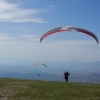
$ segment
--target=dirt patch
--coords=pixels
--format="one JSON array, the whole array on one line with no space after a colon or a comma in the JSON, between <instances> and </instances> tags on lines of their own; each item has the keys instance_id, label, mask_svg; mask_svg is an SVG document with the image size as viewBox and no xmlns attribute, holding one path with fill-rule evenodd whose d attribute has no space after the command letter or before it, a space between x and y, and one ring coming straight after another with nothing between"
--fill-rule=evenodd
<instances>
[{"instance_id":1,"label":"dirt patch","mask_svg":"<svg viewBox=\"0 0 100 100\"><path fill-rule=\"evenodd\" d=\"M12 90L3 90L1 91L0 89L0 100L6 100L11 97L17 94L17 92Z\"/></svg>"}]
</instances>

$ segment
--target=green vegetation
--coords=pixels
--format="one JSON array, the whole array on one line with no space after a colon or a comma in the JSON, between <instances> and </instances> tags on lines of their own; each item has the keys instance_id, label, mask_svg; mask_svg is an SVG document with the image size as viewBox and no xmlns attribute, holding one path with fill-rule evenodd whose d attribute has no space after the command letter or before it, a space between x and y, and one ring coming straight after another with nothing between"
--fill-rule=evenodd
<instances>
[{"instance_id":1,"label":"green vegetation","mask_svg":"<svg viewBox=\"0 0 100 100\"><path fill-rule=\"evenodd\" d=\"M31 80L17 79L1 78L0 79L0 100L100 100L100 84L89 84L73 83L58 82L46 81Z\"/></svg>"}]
</instances>

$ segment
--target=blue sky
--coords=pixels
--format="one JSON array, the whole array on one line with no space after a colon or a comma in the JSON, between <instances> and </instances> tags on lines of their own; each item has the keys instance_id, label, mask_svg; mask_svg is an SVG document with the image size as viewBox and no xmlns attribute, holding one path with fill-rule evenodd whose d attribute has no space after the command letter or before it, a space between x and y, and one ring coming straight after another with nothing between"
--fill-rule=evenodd
<instances>
[{"instance_id":1,"label":"blue sky","mask_svg":"<svg viewBox=\"0 0 100 100\"><path fill-rule=\"evenodd\" d=\"M99 30L100 22L100 10L99 12L100 6L100 1L98 0L0 0L0 52L0 58L18 58L31 60L36 61L63 61L70 60L75 59L73 60L89 61L93 62L96 61L100 61L100 46L99 44L97 45L95 40L92 38L86 35L80 33L74 32L65 32L60 34L55 34L46 38L42 43L39 43L39 40L42 34L48 30L49 30L56 27L63 26L76 26L84 28L89 30L96 34L99 39L100 39L100 33L99 35L100 29Z\"/></svg>"}]
</instances>

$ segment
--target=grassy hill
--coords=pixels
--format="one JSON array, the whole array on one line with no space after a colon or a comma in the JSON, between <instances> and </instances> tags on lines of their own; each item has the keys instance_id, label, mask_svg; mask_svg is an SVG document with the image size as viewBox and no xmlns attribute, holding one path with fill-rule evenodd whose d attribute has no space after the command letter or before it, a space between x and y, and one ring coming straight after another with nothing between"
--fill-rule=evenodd
<instances>
[{"instance_id":1,"label":"grassy hill","mask_svg":"<svg viewBox=\"0 0 100 100\"><path fill-rule=\"evenodd\" d=\"M4 78L0 78L0 100L100 100L100 84L90 84L74 83L57 82L49 81L42 81L32 80L16 79Z\"/></svg>"}]
</instances>

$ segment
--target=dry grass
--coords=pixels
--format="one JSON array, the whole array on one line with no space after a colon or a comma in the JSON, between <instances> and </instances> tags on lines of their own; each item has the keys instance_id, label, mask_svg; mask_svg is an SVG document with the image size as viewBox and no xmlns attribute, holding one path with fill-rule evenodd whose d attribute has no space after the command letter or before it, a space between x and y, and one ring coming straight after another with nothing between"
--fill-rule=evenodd
<instances>
[{"instance_id":1,"label":"dry grass","mask_svg":"<svg viewBox=\"0 0 100 100\"><path fill-rule=\"evenodd\" d=\"M100 84L87 84L71 83L57 82L41 81L31 80L15 79L1 78L0 81L0 100L85 100L83 99L88 100L100 100Z\"/></svg>"}]
</instances>

